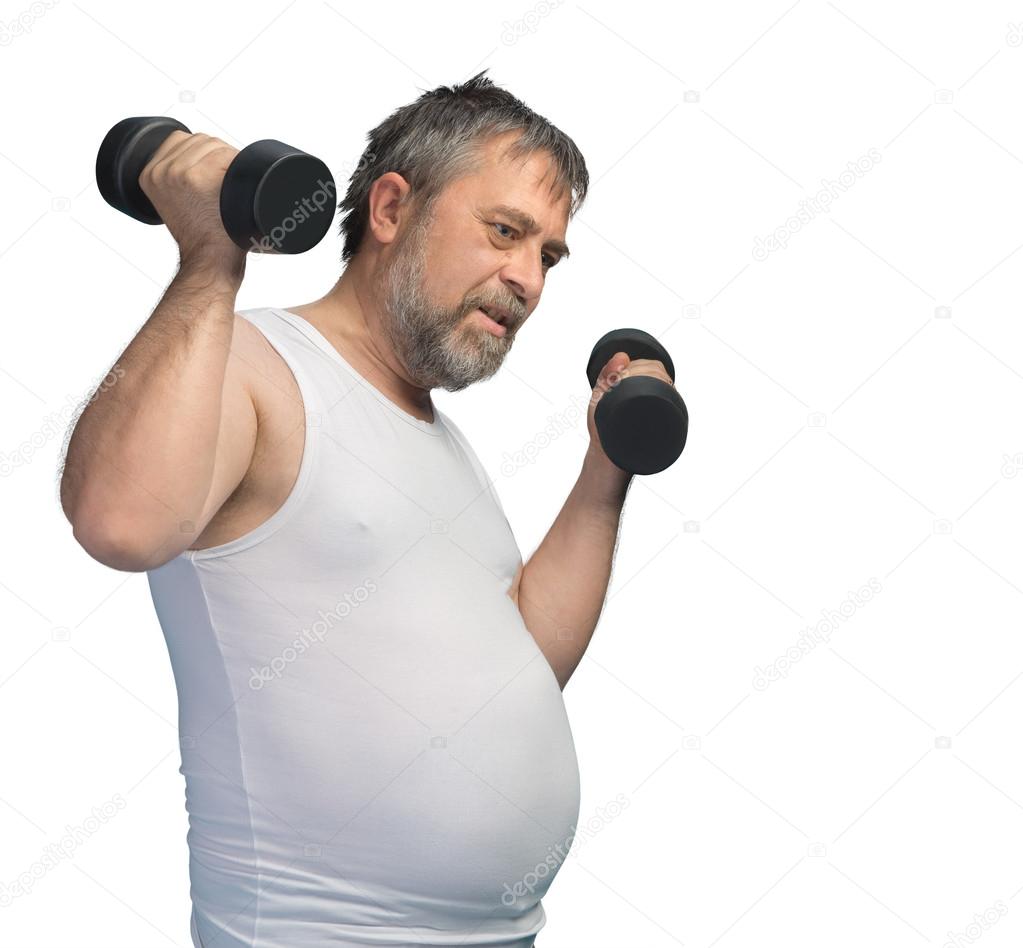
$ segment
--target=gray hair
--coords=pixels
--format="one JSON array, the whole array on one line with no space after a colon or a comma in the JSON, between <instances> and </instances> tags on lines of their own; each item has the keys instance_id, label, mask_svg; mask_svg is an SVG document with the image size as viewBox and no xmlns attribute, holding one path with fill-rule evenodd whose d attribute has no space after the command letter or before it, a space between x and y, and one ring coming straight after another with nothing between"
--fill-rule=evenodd
<instances>
[{"instance_id":1,"label":"gray hair","mask_svg":"<svg viewBox=\"0 0 1023 948\"><path fill-rule=\"evenodd\" d=\"M519 130L520 134L507 148L507 158L524 158L538 151L550 155L556 172L549 188L556 201L569 196L569 217L574 215L585 199L589 178L583 156L570 137L485 76L486 69L460 85L442 86L423 93L417 100L398 109L368 134L369 142L349 182L348 190L339 208L344 211L340 227L345 239L341 260L348 261L358 250L367 227L369 190L375 179L392 170L402 175L411 185L409 199L415 202L418 213L430 213L437 198L449 183L479 168L483 143L492 137Z\"/></svg>"}]
</instances>

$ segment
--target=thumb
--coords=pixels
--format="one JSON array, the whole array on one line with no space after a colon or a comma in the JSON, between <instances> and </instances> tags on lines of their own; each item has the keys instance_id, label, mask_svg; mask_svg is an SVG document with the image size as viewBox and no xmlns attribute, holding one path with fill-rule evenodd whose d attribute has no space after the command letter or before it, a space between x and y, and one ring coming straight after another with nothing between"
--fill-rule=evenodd
<instances>
[{"instance_id":1,"label":"thumb","mask_svg":"<svg viewBox=\"0 0 1023 948\"><path fill-rule=\"evenodd\" d=\"M597 379L597 389L602 393L608 391L620 381L619 374L632 362L629 356L624 350L614 354L603 367Z\"/></svg>"}]
</instances>

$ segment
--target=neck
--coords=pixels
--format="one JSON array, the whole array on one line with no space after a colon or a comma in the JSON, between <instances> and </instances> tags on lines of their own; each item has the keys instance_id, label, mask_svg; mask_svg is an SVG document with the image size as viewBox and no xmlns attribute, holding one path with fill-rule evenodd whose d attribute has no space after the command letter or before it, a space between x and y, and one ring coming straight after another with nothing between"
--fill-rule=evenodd
<instances>
[{"instance_id":1,"label":"neck","mask_svg":"<svg viewBox=\"0 0 1023 948\"><path fill-rule=\"evenodd\" d=\"M433 408L429 389L418 386L407 375L391 344L384 322L383 302L378 291L380 280L379 264L360 253L352 258L341 277L328 293L312 303L291 309L307 319L324 335L361 374L400 404L414 408L416 414L422 414L432 421Z\"/></svg>"}]
</instances>

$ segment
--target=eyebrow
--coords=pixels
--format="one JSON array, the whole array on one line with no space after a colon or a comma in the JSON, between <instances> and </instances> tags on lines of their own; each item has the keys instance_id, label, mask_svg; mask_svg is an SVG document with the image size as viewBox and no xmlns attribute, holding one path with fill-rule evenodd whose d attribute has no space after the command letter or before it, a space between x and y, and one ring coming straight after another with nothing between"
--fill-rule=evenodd
<instances>
[{"instance_id":1,"label":"eyebrow","mask_svg":"<svg viewBox=\"0 0 1023 948\"><path fill-rule=\"evenodd\" d=\"M533 217L520 209L507 205L502 204L491 207L487 213L502 215L508 218L529 234L538 234L541 229ZM569 247L564 241L552 238L544 242L543 247L557 251L562 257L570 257Z\"/></svg>"}]
</instances>

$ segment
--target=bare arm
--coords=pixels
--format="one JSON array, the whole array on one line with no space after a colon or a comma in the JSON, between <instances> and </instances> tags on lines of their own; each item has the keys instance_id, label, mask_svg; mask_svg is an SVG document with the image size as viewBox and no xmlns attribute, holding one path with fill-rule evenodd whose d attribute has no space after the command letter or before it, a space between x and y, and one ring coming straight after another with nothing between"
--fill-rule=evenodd
<instances>
[{"instance_id":1,"label":"bare arm","mask_svg":"<svg viewBox=\"0 0 1023 948\"><path fill-rule=\"evenodd\" d=\"M550 664L562 690L579 663L590 642L605 601L623 505L633 475L615 466L601 446L595 420L596 407L603 395L628 375L646 375L674 385L662 362L645 359L631 359L626 352L616 352L603 367L592 390L587 419L590 442L580 476L546 537L513 581L507 594L515 601L527 627Z\"/></svg>"},{"instance_id":2,"label":"bare arm","mask_svg":"<svg viewBox=\"0 0 1023 948\"><path fill-rule=\"evenodd\" d=\"M180 269L155 310L119 358L116 382L98 391L78 420L67 451L61 482L61 503L79 542L94 558L117 569L142 570L161 564L189 547L247 470L255 443L256 423L251 394L236 360L229 359L235 320L234 304L244 271L244 253L225 235L214 200L233 150L214 139L175 132L159 150L139 181L180 245Z\"/></svg>"},{"instance_id":3,"label":"bare arm","mask_svg":"<svg viewBox=\"0 0 1023 948\"><path fill-rule=\"evenodd\" d=\"M605 601L621 513L631 476L617 468L600 453L589 451L578 479L544 540L524 565L508 593L517 604L526 626L551 666L562 690L578 665L590 642Z\"/></svg>"}]
</instances>

